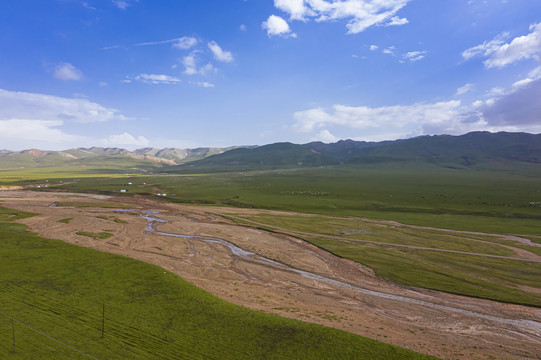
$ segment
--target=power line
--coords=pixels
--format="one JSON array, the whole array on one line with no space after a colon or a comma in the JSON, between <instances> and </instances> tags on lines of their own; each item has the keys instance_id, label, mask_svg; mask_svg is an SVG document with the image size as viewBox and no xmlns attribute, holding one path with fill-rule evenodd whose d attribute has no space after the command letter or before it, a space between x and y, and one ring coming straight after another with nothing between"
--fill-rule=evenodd
<instances>
[{"instance_id":1,"label":"power line","mask_svg":"<svg viewBox=\"0 0 541 360\"><path fill-rule=\"evenodd\" d=\"M99 360L93 356L89 355L84 352L73 347L42 332L12 317L17 323L22 325L35 332L49 339L67 347L79 353L92 359ZM9 315L6 314L1 311L0 310L0 314L1 314L9 318Z\"/></svg>"},{"instance_id":2,"label":"power line","mask_svg":"<svg viewBox=\"0 0 541 360\"><path fill-rule=\"evenodd\" d=\"M76 307L46 296L21 286L12 282L6 282L6 284L14 286L20 290L30 293L37 297L41 297L70 310L78 312L81 317L79 318L83 325L93 330L100 330L98 329L86 324L82 316L86 315L97 320L103 317L88 312ZM228 349L250 358L259 359L262 357L256 355L247 353L236 348L219 343L214 339L210 339L204 336L199 336L172 326L168 328L176 332L207 343L216 348L221 348ZM111 323L121 327L128 328L142 333L155 339L151 341L154 342L158 339L163 340L153 334L135 327L113 319L109 319L107 322L109 328L111 327ZM143 320L151 324L155 324L155 321L136 315L130 315L131 317ZM78 298L87 301L98 304L99 303L93 300L84 299L65 291L61 292ZM121 314L124 313L120 308L108 304L107 307L110 308L117 309ZM5 292L13 295L17 293L17 291L9 291L4 285L3 289L7 291ZM234 318L241 318L249 316L249 311L247 313ZM19 301L29 306L37 307L24 301ZM186 350L181 346L177 344L175 345L181 349ZM44 304L43 306L51 308L49 304ZM69 330L71 330L60 324L56 324ZM202 324L196 325L198 327L205 326ZM116 328L117 332L123 330ZM129 333L125 330L124 331L127 335ZM207 356L209 355L199 354L203 356ZM54 310L59 311L56 307ZM44 310L42 307L40 310Z\"/></svg>"}]
</instances>

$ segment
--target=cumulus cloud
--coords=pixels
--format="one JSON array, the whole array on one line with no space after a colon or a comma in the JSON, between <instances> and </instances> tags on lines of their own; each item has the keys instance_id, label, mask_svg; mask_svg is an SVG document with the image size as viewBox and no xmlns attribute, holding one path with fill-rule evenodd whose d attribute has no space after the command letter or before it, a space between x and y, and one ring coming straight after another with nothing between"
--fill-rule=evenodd
<instances>
[{"instance_id":1,"label":"cumulus cloud","mask_svg":"<svg viewBox=\"0 0 541 360\"><path fill-rule=\"evenodd\" d=\"M81 123L100 122L111 120L125 120L127 118L114 109L108 108L88 100L79 98L73 99L35 93L20 92L16 92L0 89L0 120L21 119L47 121L69 121Z\"/></svg>"},{"instance_id":2,"label":"cumulus cloud","mask_svg":"<svg viewBox=\"0 0 541 360\"><path fill-rule=\"evenodd\" d=\"M509 90L505 91L500 95L489 99L483 103L477 104L479 110L482 114L483 118L490 126L509 129L509 131L522 131L541 132L541 101L541 79L534 80L530 79L524 79L514 84Z\"/></svg>"},{"instance_id":3,"label":"cumulus cloud","mask_svg":"<svg viewBox=\"0 0 541 360\"><path fill-rule=\"evenodd\" d=\"M332 143L336 142L340 139L332 134L326 129L322 129L324 130L319 131L313 139L312 137L312 141L320 141L324 143Z\"/></svg>"},{"instance_id":4,"label":"cumulus cloud","mask_svg":"<svg viewBox=\"0 0 541 360\"><path fill-rule=\"evenodd\" d=\"M124 133L116 135L111 135L104 139L102 141L103 146L110 147L118 147L147 146L150 144L150 141L143 136L139 136L136 138L128 132L124 132Z\"/></svg>"},{"instance_id":5,"label":"cumulus cloud","mask_svg":"<svg viewBox=\"0 0 541 360\"><path fill-rule=\"evenodd\" d=\"M395 105L378 107L334 105L331 109L316 108L295 112L293 129L299 132L314 133L321 139L327 135L325 131L329 126L345 128L352 138L367 140L384 139L422 135L443 134L441 133L457 135L472 131L522 131L541 134L541 78L527 78L516 82L509 88L499 88L491 92L488 99L475 101L470 105L454 100L431 103L420 103L408 105ZM457 90L457 94L469 91L473 88L473 84L466 84Z\"/></svg>"},{"instance_id":6,"label":"cumulus cloud","mask_svg":"<svg viewBox=\"0 0 541 360\"><path fill-rule=\"evenodd\" d=\"M474 57L479 56L486 58L484 62L485 67L489 68L506 66L520 60L527 59L534 59L539 60L541 53L541 23L530 25L530 33L526 35L517 37L508 42L504 42L509 37L509 33L503 33L492 40L466 50L462 54L463 58L467 60Z\"/></svg>"},{"instance_id":7,"label":"cumulus cloud","mask_svg":"<svg viewBox=\"0 0 541 360\"><path fill-rule=\"evenodd\" d=\"M376 45L370 45L370 50L373 51L377 50L379 47Z\"/></svg>"},{"instance_id":8,"label":"cumulus cloud","mask_svg":"<svg viewBox=\"0 0 541 360\"><path fill-rule=\"evenodd\" d=\"M396 15L398 11L404 7L410 0L274 0L275 7L289 14L291 20L299 20L306 21L309 19L313 19L318 22L341 20L348 20L346 25L349 34L359 33L372 26L377 25L390 26L403 25L408 23L407 18L401 18Z\"/></svg>"},{"instance_id":9,"label":"cumulus cloud","mask_svg":"<svg viewBox=\"0 0 541 360\"><path fill-rule=\"evenodd\" d=\"M304 0L274 0L275 7L289 14L291 19L300 20L304 20L306 15L314 15L306 5Z\"/></svg>"},{"instance_id":10,"label":"cumulus cloud","mask_svg":"<svg viewBox=\"0 0 541 360\"><path fill-rule=\"evenodd\" d=\"M54 70L53 75L55 78L63 80L80 80L84 77L82 72L69 63L62 63L58 65L57 65Z\"/></svg>"},{"instance_id":11,"label":"cumulus cloud","mask_svg":"<svg viewBox=\"0 0 541 360\"><path fill-rule=\"evenodd\" d=\"M208 43L209 50L210 49L214 56L216 60L223 62L232 62L234 59L232 53L228 51L224 51L215 41L212 41Z\"/></svg>"},{"instance_id":12,"label":"cumulus cloud","mask_svg":"<svg viewBox=\"0 0 541 360\"><path fill-rule=\"evenodd\" d=\"M398 26L407 24L410 22L405 18L401 18L397 16L393 16L390 20L386 25L387 26Z\"/></svg>"},{"instance_id":13,"label":"cumulus cloud","mask_svg":"<svg viewBox=\"0 0 541 360\"><path fill-rule=\"evenodd\" d=\"M182 81L181 80L180 78L174 77L166 75L150 74L143 74L145 73L138 75L135 79L142 82L152 84L176 84Z\"/></svg>"},{"instance_id":14,"label":"cumulus cloud","mask_svg":"<svg viewBox=\"0 0 541 360\"><path fill-rule=\"evenodd\" d=\"M266 30L268 37L277 36L287 37L291 37L295 38L297 34L292 33L288 23L282 18L278 16L274 15L270 15L267 20L262 23L262 28Z\"/></svg>"},{"instance_id":15,"label":"cumulus cloud","mask_svg":"<svg viewBox=\"0 0 541 360\"><path fill-rule=\"evenodd\" d=\"M307 132L330 125L338 125L358 129L375 128L402 127L409 124L442 124L452 122L461 117L461 101L452 100L451 101L427 104L399 105L373 108L364 106L354 107L342 105L334 105L332 113L320 108L297 112L293 115L296 121L295 127L298 131Z\"/></svg>"}]
</instances>

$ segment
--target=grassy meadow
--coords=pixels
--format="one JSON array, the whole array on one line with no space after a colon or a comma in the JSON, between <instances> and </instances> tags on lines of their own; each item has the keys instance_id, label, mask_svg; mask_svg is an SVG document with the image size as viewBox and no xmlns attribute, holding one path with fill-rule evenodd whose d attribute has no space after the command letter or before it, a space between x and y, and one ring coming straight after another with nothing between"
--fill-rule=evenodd
<instances>
[{"instance_id":1,"label":"grassy meadow","mask_svg":"<svg viewBox=\"0 0 541 360\"><path fill-rule=\"evenodd\" d=\"M0 357L4 359L114 359L119 358L142 359L403 359L426 359L430 357L341 331L248 310L225 302L192 285L175 275L155 266L131 259L71 245L60 241L40 238L13 221L31 214L0 208L0 300ZM15 336L15 352L13 352L13 332Z\"/></svg>"},{"instance_id":2,"label":"grassy meadow","mask_svg":"<svg viewBox=\"0 0 541 360\"><path fill-rule=\"evenodd\" d=\"M119 190L126 190L126 195L137 194L154 196L165 193L164 198L170 201L193 204L215 204L228 206L284 210L340 216L354 216L385 220L392 220L414 225L502 234L541 235L541 183L538 176L532 170L520 172L498 172L443 168L426 165L409 166L396 164L392 166L345 166L225 173L178 175L125 175L90 177L82 177L70 182L68 177L54 180L67 182L58 188L65 190L123 195Z\"/></svg>"}]
</instances>

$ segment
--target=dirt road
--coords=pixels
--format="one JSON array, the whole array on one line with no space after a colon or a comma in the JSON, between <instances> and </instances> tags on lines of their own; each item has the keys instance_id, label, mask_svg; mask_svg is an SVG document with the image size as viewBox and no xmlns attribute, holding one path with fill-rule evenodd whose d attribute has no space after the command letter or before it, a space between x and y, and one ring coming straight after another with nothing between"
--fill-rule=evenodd
<instances>
[{"instance_id":1,"label":"dirt road","mask_svg":"<svg viewBox=\"0 0 541 360\"><path fill-rule=\"evenodd\" d=\"M333 327L447 359L539 359L541 355L541 309L495 302L401 286L375 276L372 270L357 263L334 256L310 244L295 238L237 225L219 214L232 211L227 209L184 206L140 198L110 198L106 201L130 203L140 206L141 210L134 212L119 212L114 210L88 207L70 208L49 207L57 201L104 202L104 196L58 193L41 193L22 191L0 191L1 205L40 214L21 221L43 236L60 239L70 243L131 257L158 265L181 276L196 285L228 301L254 309ZM111 238L103 240L77 235L78 231L107 231L116 234ZM74 218L66 224L57 221L66 218Z\"/></svg>"}]
</instances>

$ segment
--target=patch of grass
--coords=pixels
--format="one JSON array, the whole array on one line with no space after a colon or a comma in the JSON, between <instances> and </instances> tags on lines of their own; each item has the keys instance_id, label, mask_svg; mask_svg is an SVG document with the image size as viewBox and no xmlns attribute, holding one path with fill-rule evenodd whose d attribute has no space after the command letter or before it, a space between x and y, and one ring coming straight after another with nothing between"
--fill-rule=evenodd
<instances>
[{"instance_id":1,"label":"patch of grass","mask_svg":"<svg viewBox=\"0 0 541 360\"><path fill-rule=\"evenodd\" d=\"M79 247L55 240L45 239L26 231L24 226L7 221L11 211L0 209L0 258L0 357L8 359L37 359L84 358L83 353L99 359L127 358L132 359L364 359L429 359L429 357L342 331L253 311L227 303L194 286L175 275L158 267L128 258ZM11 317L15 318L16 354L11 353L12 341ZM30 216L18 211L17 216ZM106 325L102 339L102 324Z\"/></svg>"},{"instance_id":2,"label":"patch of grass","mask_svg":"<svg viewBox=\"0 0 541 360\"><path fill-rule=\"evenodd\" d=\"M74 219L72 218L66 218L58 220L58 222L67 224L72 220Z\"/></svg>"},{"instance_id":3,"label":"patch of grass","mask_svg":"<svg viewBox=\"0 0 541 360\"><path fill-rule=\"evenodd\" d=\"M109 232L102 232L96 233L84 231L79 231L75 233L78 235L95 238L98 239L106 239L111 237L115 235L114 234Z\"/></svg>"},{"instance_id":4,"label":"patch of grass","mask_svg":"<svg viewBox=\"0 0 541 360\"><path fill-rule=\"evenodd\" d=\"M531 202L541 201L541 189L538 178L525 171L523 176L518 173L443 168L417 165L384 165L340 166L316 168L273 170L214 174L180 175L138 175L136 183L152 184L152 187L134 187L133 192L141 195L161 193L167 193L167 200L191 204L214 204L236 207L275 209L340 216L354 216L397 221L409 224L461 230L511 234L515 233L537 235L541 234L541 207L530 207ZM108 194L116 193L126 179L111 177L84 178L63 187L72 191L97 192Z\"/></svg>"},{"instance_id":5,"label":"patch of grass","mask_svg":"<svg viewBox=\"0 0 541 360\"><path fill-rule=\"evenodd\" d=\"M116 218L114 220L115 223L124 224L128 224L128 221L122 219Z\"/></svg>"}]
</instances>

